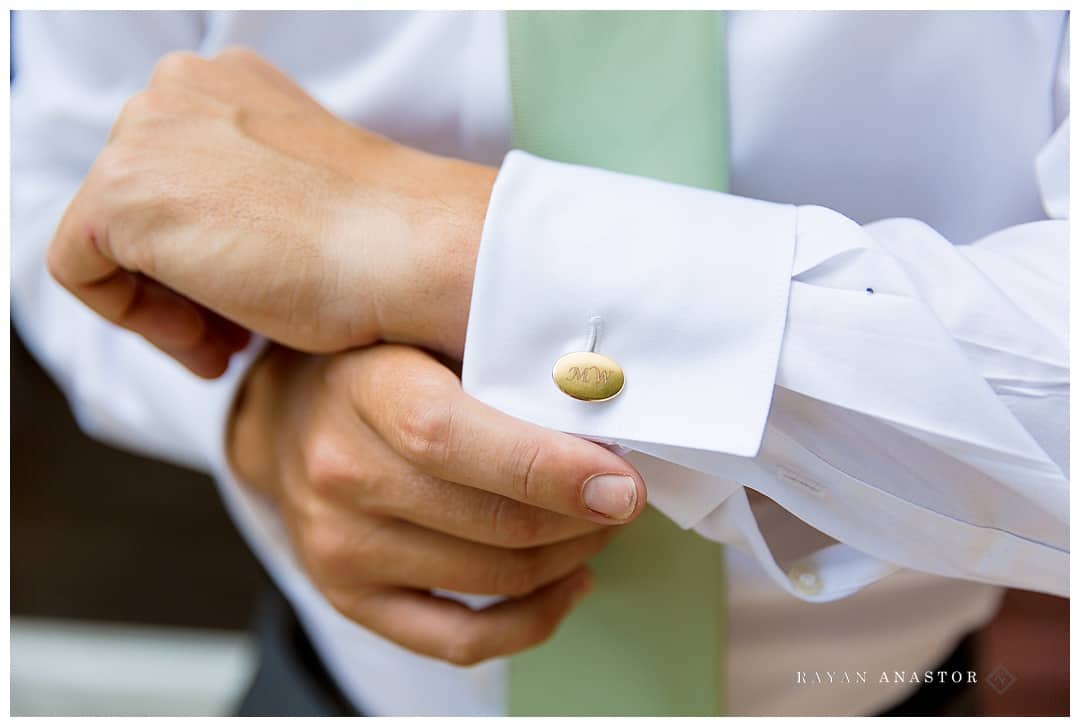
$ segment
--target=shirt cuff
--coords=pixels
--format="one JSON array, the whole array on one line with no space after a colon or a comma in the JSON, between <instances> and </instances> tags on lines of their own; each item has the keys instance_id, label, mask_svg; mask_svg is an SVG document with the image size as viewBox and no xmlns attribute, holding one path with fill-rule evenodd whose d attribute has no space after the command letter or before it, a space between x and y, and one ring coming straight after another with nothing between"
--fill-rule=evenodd
<instances>
[{"instance_id":1,"label":"shirt cuff","mask_svg":"<svg viewBox=\"0 0 1080 727\"><path fill-rule=\"evenodd\" d=\"M252 366L258 361L269 342L260 336L253 336L251 341L245 349L233 356L223 377L215 382L219 389L210 406L212 410L207 412L201 421L210 423L202 431L202 449L207 453L211 474L217 478L229 470L227 451L227 439L229 431L230 417L236 397L244 384Z\"/></svg>"},{"instance_id":2,"label":"shirt cuff","mask_svg":"<svg viewBox=\"0 0 1080 727\"><path fill-rule=\"evenodd\" d=\"M796 208L589 168L552 162L516 150L507 156L494 187L480 244L463 366L463 386L469 394L504 412L539 425L635 449L638 443L674 446L751 457L758 452L771 402L785 322L796 233ZM607 402L583 402L564 395L552 381L552 366L563 354L586 349L591 320L600 320L595 351L616 360L626 375L621 395Z\"/></svg>"}]
</instances>

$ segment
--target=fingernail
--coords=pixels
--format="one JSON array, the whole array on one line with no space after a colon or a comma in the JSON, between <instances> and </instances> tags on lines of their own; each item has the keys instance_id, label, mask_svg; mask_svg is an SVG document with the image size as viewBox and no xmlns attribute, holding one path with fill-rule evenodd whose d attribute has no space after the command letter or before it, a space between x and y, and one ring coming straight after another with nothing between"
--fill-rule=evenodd
<instances>
[{"instance_id":1,"label":"fingernail","mask_svg":"<svg viewBox=\"0 0 1080 727\"><path fill-rule=\"evenodd\" d=\"M586 480L583 490L583 499L588 508L605 516L618 520L624 520L632 514L635 508L637 499L637 487L633 478L623 475L602 474L593 476Z\"/></svg>"}]
</instances>

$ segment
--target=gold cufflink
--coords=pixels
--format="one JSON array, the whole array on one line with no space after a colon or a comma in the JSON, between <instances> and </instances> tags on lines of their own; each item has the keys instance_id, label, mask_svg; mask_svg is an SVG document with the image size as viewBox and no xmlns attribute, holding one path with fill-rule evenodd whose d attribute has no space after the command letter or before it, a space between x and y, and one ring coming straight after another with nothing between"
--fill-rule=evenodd
<instances>
[{"instance_id":1,"label":"gold cufflink","mask_svg":"<svg viewBox=\"0 0 1080 727\"><path fill-rule=\"evenodd\" d=\"M611 400L620 394L624 386L625 378L621 367L612 359L594 351L601 320L598 316L590 319L590 328L587 350L569 353L559 358L553 368L552 377L556 385L562 392L575 399L591 402L601 402Z\"/></svg>"}]
</instances>

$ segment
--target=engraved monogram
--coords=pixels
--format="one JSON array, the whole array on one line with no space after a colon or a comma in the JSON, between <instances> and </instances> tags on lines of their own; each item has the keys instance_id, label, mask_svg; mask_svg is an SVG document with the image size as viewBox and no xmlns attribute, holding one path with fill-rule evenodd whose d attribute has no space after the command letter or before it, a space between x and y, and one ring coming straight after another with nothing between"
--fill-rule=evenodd
<instances>
[{"instance_id":1,"label":"engraved monogram","mask_svg":"<svg viewBox=\"0 0 1080 727\"><path fill-rule=\"evenodd\" d=\"M592 376L592 382L600 384L607 384L611 373L596 366L588 366L584 367L572 366L567 373L567 377L569 381L579 381L583 383L590 383L590 372L595 372Z\"/></svg>"},{"instance_id":2,"label":"engraved monogram","mask_svg":"<svg viewBox=\"0 0 1080 727\"><path fill-rule=\"evenodd\" d=\"M606 401L618 395L622 390L624 378L622 370L616 362L603 355L592 352L579 351L566 354L557 361L552 371L553 380L559 389L570 397L584 401Z\"/></svg>"}]
</instances>

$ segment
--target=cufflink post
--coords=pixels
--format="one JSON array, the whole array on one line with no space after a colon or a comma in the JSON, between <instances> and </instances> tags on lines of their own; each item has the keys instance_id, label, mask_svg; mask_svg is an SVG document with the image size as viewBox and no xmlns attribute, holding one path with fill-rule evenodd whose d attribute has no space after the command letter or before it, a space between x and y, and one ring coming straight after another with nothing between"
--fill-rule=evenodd
<instances>
[{"instance_id":1,"label":"cufflink post","mask_svg":"<svg viewBox=\"0 0 1080 727\"><path fill-rule=\"evenodd\" d=\"M587 341L585 350L589 352L595 352L598 339L602 327L603 319L599 316L592 316L589 320L589 325L587 337Z\"/></svg>"}]
</instances>

